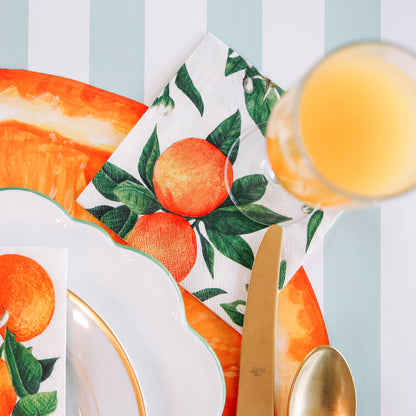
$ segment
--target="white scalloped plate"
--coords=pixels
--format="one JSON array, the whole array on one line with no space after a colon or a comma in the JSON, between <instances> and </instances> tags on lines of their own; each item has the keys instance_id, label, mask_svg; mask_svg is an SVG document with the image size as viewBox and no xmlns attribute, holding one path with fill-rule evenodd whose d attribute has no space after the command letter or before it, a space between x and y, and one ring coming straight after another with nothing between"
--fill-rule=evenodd
<instances>
[{"instance_id":1,"label":"white scalloped plate","mask_svg":"<svg viewBox=\"0 0 416 416\"><path fill-rule=\"evenodd\" d=\"M91 223L74 219L61 207L48 197L33 191L13 188L0 189L0 246L43 246L68 248L68 288L86 302L101 317L116 336L133 368L142 392L146 414L150 416L221 416L225 401L225 383L220 363L210 346L187 324L182 298L177 284L163 266L149 256L137 250L116 244L105 231ZM119 414L123 414L123 391L119 391ZM96 348L101 348L98 342Z\"/></svg>"}]
</instances>

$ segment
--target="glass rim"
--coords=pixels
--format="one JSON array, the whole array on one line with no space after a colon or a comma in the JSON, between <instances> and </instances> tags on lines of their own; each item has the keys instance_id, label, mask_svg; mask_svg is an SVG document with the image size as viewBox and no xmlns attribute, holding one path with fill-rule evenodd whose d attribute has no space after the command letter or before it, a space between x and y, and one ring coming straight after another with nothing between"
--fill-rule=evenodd
<instances>
[{"instance_id":1,"label":"glass rim","mask_svg":"<svg viewBox=\"0 0 416 416\"><path fill-rule=\"evenodd\" d=\"M384 195L367 196L349 191L337 185L320 173L316 167L306 148L304 143L300 125L299 105L305 86L310 78L321 65L325 61L337 53L351 49L366 47L383 48L389 48L399 52L414 60L416 65L416 52L413 51L401 45L391 42L379 41L375 41L356 42L347 44L333 50L315 63L311 68L295 85L294 100L291 111L292 115L291 120L294 138L299 151L308 168L313 172L323 185L340 195L359 202L368 203L387 200L396 197L409 193L416 189L416 177L412 184L395 192Z\"/></svg>"}]
</instances>

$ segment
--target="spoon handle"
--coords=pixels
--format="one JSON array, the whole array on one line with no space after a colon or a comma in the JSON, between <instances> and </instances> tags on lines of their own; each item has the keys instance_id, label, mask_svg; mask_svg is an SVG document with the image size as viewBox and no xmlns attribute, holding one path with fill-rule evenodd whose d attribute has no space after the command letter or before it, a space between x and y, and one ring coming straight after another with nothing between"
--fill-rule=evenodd
<instances>
[{"instance_id":1,"label":"spoon handle","mask_svg":"<svg viewBox=\"0 0 416 416\"><path fill-rule=\"evenodd\" d=\"M274 416L274 368L277 301L280 261L280 256L282 241L282 227L273 224L267 231L262 241L254 262L248 295L244 321L240 361L240 370L237 409L237 416Z\"/></svg>"}]
</instances>

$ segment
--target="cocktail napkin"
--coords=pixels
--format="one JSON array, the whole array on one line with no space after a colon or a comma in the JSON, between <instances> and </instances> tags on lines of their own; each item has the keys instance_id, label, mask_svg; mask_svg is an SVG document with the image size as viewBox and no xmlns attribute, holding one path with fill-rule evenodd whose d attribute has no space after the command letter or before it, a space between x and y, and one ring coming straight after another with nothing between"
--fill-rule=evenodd
<instances>
[{"instance_id":1,"label":"cocktail napkin","mask_svg":"<svg viewBox=\"0 0 416 416\"><path fill-rule=\"evenodd\" d=\"M66 343L66 296L67 248L0 247L0 254L0 347L0 406L4 414L23 415L65 415L65 381Z\"/></svg>"},{"instance_id":2,"label":"cocktail napkin","mask_svg":"<svg viewBox=\"0 0 416 416\"><path fill-rule=\"evenodd\" d=\"M211 34L207 34L138 123L126 137L107 162L78 198L80 204L123 238L127 243L148 253L161 261L180 284L241 333L252 264L266 227L249 219L235 206L227 195L224 178L225 156L230 154L232 164L241 157L232 145L246 130L257 129L259 134L264 134L264 125L282 90L226 45ZM308 219L285 227L281 271L281 285L294 275L315 243L329 228L338 214L311 210ZM269 215L277 222L282 220L281 213L267 211L262 204L268 187L261 180L261 172L252 171L242 177L229 178L234 192L245 195L246 211Z\"/></svg>"}]
</instances>

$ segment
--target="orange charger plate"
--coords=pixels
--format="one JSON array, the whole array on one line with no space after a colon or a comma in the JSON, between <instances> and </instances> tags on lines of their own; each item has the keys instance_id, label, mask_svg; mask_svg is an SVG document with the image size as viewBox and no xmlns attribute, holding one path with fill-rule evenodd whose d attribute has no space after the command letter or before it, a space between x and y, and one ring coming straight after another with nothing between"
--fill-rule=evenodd
<instances>
[{"instance_id":1,"label":"orange charger plate","mask_svg":"<svg viewBox=\"0 0 416 416\"><path fill-rule=\"evenodd\" d=\"M126 243L79 205L75 200L127 134L147 109L145 105L74 80L27 71L0 69L0 106L4 111L0 112L0 186L29 188L50 196L65 208L74 217L96 223L105 228L118 243ZM287 403L287 396L293 376L300 362L316 346L328 343L328 337L320 309L307 275L301 268L279 295L277 358L276 414L284 416ZM238 385L239 362L241 335L233 329L189 293L181 288L188 321L193 328L207 340L219 358L224 372L227 396L223 415L231 416L235 414Z\"/></svg>"}]
</instances>

